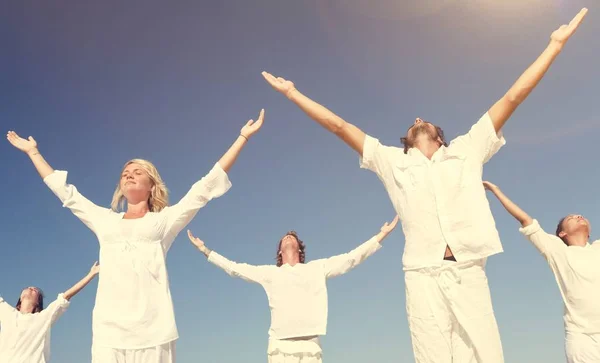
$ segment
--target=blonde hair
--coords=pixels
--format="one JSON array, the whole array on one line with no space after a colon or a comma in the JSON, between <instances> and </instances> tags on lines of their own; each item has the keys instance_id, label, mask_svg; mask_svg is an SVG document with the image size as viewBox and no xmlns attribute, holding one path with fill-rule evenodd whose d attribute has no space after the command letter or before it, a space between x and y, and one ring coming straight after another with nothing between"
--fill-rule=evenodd
<instances>
[{"instance_id":1,"label":"blonde hair","mask_svg":"<svg viewBox=\"0 0 600 363\"><path fill-rule=\"evenodd\" d=\"M151 212L158 212L165 208L168 204L168 191L166 186L156 168L151 162L143 159L132 159L123 166L121 173L129 165L134 163L140 165L147 174L153 186L151 193L148 200L148 206ZM113 196L111 204L111 208L115 211L123 210L126 199L121 189L119 180Z\"/></svg>"}]
</instances>

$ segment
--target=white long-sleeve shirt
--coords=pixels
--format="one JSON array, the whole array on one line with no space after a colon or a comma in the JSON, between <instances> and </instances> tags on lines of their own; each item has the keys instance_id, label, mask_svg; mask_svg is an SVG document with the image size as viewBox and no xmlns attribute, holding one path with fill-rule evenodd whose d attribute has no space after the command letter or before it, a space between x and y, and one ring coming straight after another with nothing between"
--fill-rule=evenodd
<instances>
[{"instance_id":1,"label":"white long-sleeve shirt","mask_svg":"<svg viewBox=\"0 0 600 363\"><path fill-rule=\"evenodd\" d=\"M532 224L520 229L520 232L526 236L541 253L545 258L554 274L564 302L564 322L566 332L596 334L600 333L600 240L584 247L576 246L567 246L559 237L545 232L536 219Z\"/></svg>"},{"instance_id":2,"label":"white long-sleeve shirt","mask_svg":"<svg viewBox=\"0 0 600 363\"><path fill-rule=\"evenodd\" d=\"M273 265L267 265L257 266L233 262L213 251L209 255L208 260L222 269L231 276L241 278L247 281L260 284L264 289L268 298L271 315L271 325L268 333L271 338L278 339L285 339L326 334L328 306L326 279L344 274L352 269L381 248L381 244L374 237L350 252L324 259L315 260L305 264L299 263L293 266L285 264L280 267Z\"/></svg>"},{"instance_id":3,"label":"white long-sleeve shirt","mask_svg":"<svg viewBox=\"0 0 600 363\"><path fill-rule=\"evenodd\" d=\"M5 363L46 363L50 362L50 353L51 327L54 323L64 312L69 307L69 302L65 299L63 294L59 294L56 300L49 304L45 309L38 313L24 314L15 309L7 303L0 297L0 362Z\"/></svg>"},{"instance_id":4,"label":"white long-sleeve shirt","mask_svg":"<svg viewBox=\"0 0 600 363\"><path fill-rule=\"evenodd\" d=\"M167 253L178 233L187 225L200 209L212 199L223 195L232 185L218 162L206 176L194 184L189 192L176 204L165 208L157 213L149 212L141 219L123 219L124 213L118 213L106 208L97 206L81 195L74 186L66 183L67 171L56 171L44 179L47 185L76 216L95 233L99 240L100 250L99 261L103 271L99 276L98 286L93 316L93 341L94 345L120 349L141 349L165 344L178 338L165 260Z\"/></svg>"},{"instance_id":5,"label":"white long-sleeve shirt","mask_svg":"<svg viewBox=\"0 0 600 363\"><path fill-rule=\"evenodd\" d=\"M497 134L487 112L467 133L454 139L448 147L441 146L429 160L418 148L410 148L405 155L403 148L384 146L376 138L366 135L360 166L375 172L384 185L396 212L400 217L406 241L403 258L404 270L441 266L447 244L458 261L466 261L484 258L503 251L499 237L482 182L483 165L506 143L501 133Z\"/></svg>"}]
</instances>

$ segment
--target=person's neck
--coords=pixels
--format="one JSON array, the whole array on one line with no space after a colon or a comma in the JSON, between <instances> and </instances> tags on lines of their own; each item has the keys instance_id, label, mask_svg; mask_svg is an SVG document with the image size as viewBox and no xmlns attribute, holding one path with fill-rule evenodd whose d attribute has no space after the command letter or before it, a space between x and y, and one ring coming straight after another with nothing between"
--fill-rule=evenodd
<instances>
[{"instance_id":1,"label":"person's neck","mask_svg":"<svg viewBox=\"0 0 600 363\"><path fill-rule=\"evenodd\" d=\"M28 314L33 313L34 310L36 306L36 303L32 301L26 300L22 300L21 303L19 311L23 314Z\"/></svg>"},{"instance_id":2,"label":"person's neck","mask_svg":"<svg viewBox=\"0 0 600 363\"><path fill-rule=\"evenodd\" d=\"M576 246L583 247L587 245L589 241L589 237L587 233L577 233L579 234L572 235L568 237L568 240L569 246Z\"/></svg>"},{"instance_id":3,"label":"person's neck","mask_svg":"<svg viewBox=\"0 0 600 363\"><path fill-rule=\"evenodd\" d=\"M299 258L298 253L297 253L290 251L282 251L282 263L285 264L289 264L290 266L294 266L299 263Z\"/></svg>"},{"instance_id":4,"label":"person's neck","mask_svg":"<svg viewBox=\"0 0 600 363\"><path fill-rule=\"evenodd\" d=\"M413 146L420 151L423 155L430 160L437 150L439 150L440 146L439 142L431 140L428 135L418 135Z\"/></svg>"},{"instance_id":5,"label":"person's neck","mask_svg":"<svg viewBox=\"0 0 600 363\"><path fill-rule=\"evenodd\" d=\"M149 212L149 209L147 201L139 201L141 202L134 203L128 202L127 211L125 214L125 218L140 218L144 216L145 214Z\"/></svg>"}]
</instances>

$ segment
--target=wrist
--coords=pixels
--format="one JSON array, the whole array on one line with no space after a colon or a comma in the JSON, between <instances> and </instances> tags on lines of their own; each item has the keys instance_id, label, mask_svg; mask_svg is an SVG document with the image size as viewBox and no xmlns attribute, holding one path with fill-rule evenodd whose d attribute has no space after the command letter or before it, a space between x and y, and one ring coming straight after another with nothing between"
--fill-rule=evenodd
<instances>
[{"instance_id":1,"label":"wrist","mask_svg":"<svg viewBox=\"0 0 600 363\"><path fill-rule=\"evenodd\" d=\"M561 51L565 44L565 42L553 40L551 40L547 47L548 50L558 53Z\"/></svg>"},{"instance_id":2,"label":"wrist","mask_svg":"<svg viewBox=\"0 0 600 363\"><path fill-rule=\"evenodd\" d=\"M291 100L294 95L297 91L298 90L294 87L292 87L292 88L288 90L285 94L287 98Z\"/></svg>"},{"instance_id":3,"label":"wrist","mask_svg":"<svg viewBox=\"0 0 600 363\"><path fill-rule=\"evenodd\" d=\"M249 141L249 136L247 136L242 133L240 133L239 137L243 137L242 138L246 140L244 141Z\"/></svg>"},{"instance_id":4,"label":"wrist","mask_svg":"<svg viewBox=\"0 0 600 363\"><path fill-rule=\"evenodd\" d=\"M38 147L34 148L26 152L28 156L32 157L33 156L38 155L40 154L38 148L36 148Z\"/></svg>"}]
</instances>

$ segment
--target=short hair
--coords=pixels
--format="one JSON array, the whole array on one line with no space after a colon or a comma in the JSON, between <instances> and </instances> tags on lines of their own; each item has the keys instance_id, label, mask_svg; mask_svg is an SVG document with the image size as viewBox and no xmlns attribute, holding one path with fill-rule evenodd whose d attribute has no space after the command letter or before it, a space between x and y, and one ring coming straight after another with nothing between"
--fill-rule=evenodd
<instances>
[{"instance_id":1,"label":"short hair","mask_svg":"<svg viewBox=\"0 0 600 363\"><path fill-rule=\"evenodd\" d=\"M297 240L299 248L299 262L301 263L305 263L305 245L303 241L299 239L297 232L292 230L293 231L288 231L280 240L278 244L276 259L277 263L277 267L279 267L283 265L281 252L281 247L283 239L287 236L290 235L294 237Z\"/></svg>"}]
</instances>

